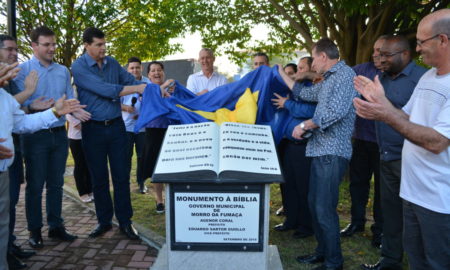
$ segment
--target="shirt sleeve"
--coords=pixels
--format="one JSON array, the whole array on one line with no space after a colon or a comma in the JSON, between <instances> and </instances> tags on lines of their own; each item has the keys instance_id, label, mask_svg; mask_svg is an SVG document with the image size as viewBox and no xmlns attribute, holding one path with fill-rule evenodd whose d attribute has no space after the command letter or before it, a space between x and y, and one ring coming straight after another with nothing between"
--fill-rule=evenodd
<instances>
[{"instance_id":1,"label":"shirt sleeve","mask_svg":"<svg viewBox=\"0 0 450 270\"><path fill-rule=\"evenodd\" d=\"M450 112L450 101L448 98L446 102L444 105L438 115L434 126L433 127L435 130L444 136L448 139L450 139L450 116L449 118Z\"/></svg>"},{"instance_id":2,"label":"shirt sleeve","mask_svg":"<svg viewBox=\"0 0 450 270\"><path fill-rule=\"evenodd\" d=\"M317 104L308 103L300 101L286 100L284 106L294 118L296 118L309 119L313 117L315 111L316 105Z\"/></svg>"},{"instance_id":3,"label":"shirt sleeve","mask_svg":"<svg viewBox=\"0 0 450 270\"><path fill-rule=\"evenodd\" d=\"M47 111L31 114L27 114L22 110L20 109L20 105L15 101L13 112L13 132L20 134L27 133L31 133L41 129L49 128L53 122L58 121L51 109L45 110Z\"/></svg>"},{"instance_id":4,"label":"shirt sleeve","mask_svg":"<svg viewBox=\"0 0 450 270\"><path fill-rule=\"evenodd\" d=\"M353 107L353 99L357 94L357 93L353 86L353 77L348 74L334 74L334 76L330 76L328 84L330 88L324 95L324 99L321 98L321 102L318 103L317 108L313 117L312 120L318 127L321 132L346 116ZM304 89L308 91L308 88Z\"/></svg>"},{"instance_id":5,"label":"shirt sleeve","mask_svg":"<svg viewBox=\"0 0 450 270\"><path fill-rule=\"evenodd\" d=\"M317 102L318 100L318 95L319 91L322 87L323 81L316 84L314 84L310 86L305 86L304 84L296 82L292 90L294 95L294 97L303 99L304 100L310 102Z\"/></svg>"},{"instance_id":6,"label":"shirt sleeve","mask_svg":"<svg viewBox=\"0 0 450 270\"><path fill-rule=\"evenodd\" d=\"M88 65L84 65L79 62L75 62L72 66L72 72L74 79L75 84L79 87L85 90L92 92L97 95L105 98L114 99L118 99L121 91L123 90L124 86L119 84L114 84L105 82L97 75L93 73Z\"/></svg>"},{"instance_id":7,"label":"shirt sleeve","mask_svg":"<svg viewBox=\"0 0 450 270\"><path fill-rule=\"evenodd\" d=\"M186 88L190 90L191 92L196 93L197 93L196 89L194 85L194 81L195 81L193 77L194 74L191 74L188 78Z\"/></svg>"},{"instance_id":8,"label":"shirt sleeve","mask_svg":"<svg viewBox=\"0 0 450 270\"><path fill-rule=\"evenodd\" d=\"M74 91L71 82L71 76L69 71L66 67L65 69L66 77L66 92L65 90L66 95L66 99L70 99L74 98Z\"/></svg>"}]
</instances>

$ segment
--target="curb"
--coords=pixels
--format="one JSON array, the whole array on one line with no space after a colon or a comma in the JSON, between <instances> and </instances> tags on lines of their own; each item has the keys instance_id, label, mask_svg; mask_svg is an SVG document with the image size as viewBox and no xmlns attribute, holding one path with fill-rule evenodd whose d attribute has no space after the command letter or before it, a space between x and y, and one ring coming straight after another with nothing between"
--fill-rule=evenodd
<instances>
[{"instance_id":1,"label":"curb","mask_svg":"<svg viewBox=\"0 0 450 270\"><path fill-rule=\"evenodd\" d=\"M159 251L166 242L165 238L138 223L133 222L133 225L136 229L141 240L145 242L150 246L158 250ZM88 209L95 214L95 208L93 204L87 203L82 202L79 197L78 192L72 188L66 185L63 186L64 192L64 196L66 196L78 204ZM112 223L119 227L119 225L117 221L114 216Z\"/></svg>"}]
</instances>

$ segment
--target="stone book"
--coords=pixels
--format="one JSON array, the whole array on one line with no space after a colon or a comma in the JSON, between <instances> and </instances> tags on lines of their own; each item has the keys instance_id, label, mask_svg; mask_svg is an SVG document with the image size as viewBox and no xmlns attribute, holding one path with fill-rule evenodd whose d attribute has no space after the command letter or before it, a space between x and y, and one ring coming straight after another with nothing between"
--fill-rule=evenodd
<instances>
[{"instance_id":1,"label":"stone book","mask_svg":"<svg viewBox=\"0 0 450 270\"><path fill-rule=\"evenodd\" d=\"M247 183L270 183L283 181L272 134L270 126L226 122L219 126L213 122L169 126L158 159L157 165L153 174L152 181L157 183L176 182L184 182L201 183L214 182Z\"/></svg>"}]
</instances>

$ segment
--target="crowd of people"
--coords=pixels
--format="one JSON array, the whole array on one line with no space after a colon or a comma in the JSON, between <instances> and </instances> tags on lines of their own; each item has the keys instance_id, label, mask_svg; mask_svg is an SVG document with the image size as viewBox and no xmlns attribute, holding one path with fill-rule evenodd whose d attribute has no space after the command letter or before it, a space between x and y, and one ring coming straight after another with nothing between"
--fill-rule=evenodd
<instances>
[{"instance_id":1,"label":"crowd of people","mask_svg":"<svg viewBox=\"0 0 450 270\"><path fill-rule=\"evenodd\" d=\"M285 182L281 187L282 206L275 214L285 216L284 222L273 227L278 234L293 231L293 238L316 237L317 247L312 254L302 254L295 259L302 264L319 264L313 269L344 269L340 239L365 231L367 202L372 178L374 183L372 238L371 244L381 250L381 258L377 263L360 265L362 269L402 269L404 251L408 256L410 269L450 269L450 80L450 9L442 9L427 16L419 23L416 38L416 50L431 70L414 63L412 49L406 37L399 35L381 35L373 45L372 61L351 67L340 56L336 44L328 38L322 38L313 45L311 57L302 57L297 63L278 67L279 75L292 92L286 97L275 94L271 103L292 116L277 150ZM78 237L65 229L61 210L65 168L69 147L75 162L74 179L82 202L94 202L98 224L88 237L96 238L111 230L113 214L117 218L121 232L130 239L138 239L138 234L131 221L133 214L130 195L130 180L132 157L136 152L136 181L142 194L149 192L144 182L152 175L167 127L175 123L164 117L156 118L136 133L135 128L147 83L158 84L161 97L170 97L175 90L174 79L166 79L163 62L151 61L144 72L141 60L137 56L130 57L125 70L113 57L106 55L106 36L100 29L89 27L83 33L84 53L74 61L70 69L54 62L57 38L51 29L42 26L34 29L30 36L33 55L31 59L17 66L17 41L9 35L0 35L0 141L0 269L20 269L27 266L21 260L33 256L36 252L23 249L14 243L15 211L21 185L26 179L25 204L30 246L35 249L43 248L42 194L45 186L48 237L64 241L73 241ZM203 95L227 83L227 79L214 70L214 52L204 47L199 53L200 72L190 75L186 87L196 95ZM349 170L351 204L351 222L341 230L337 210L340 183ZM153 184L158 214L165 211L162 184ZM262 52L253 55L252 67L270 66L268 55ZM110 174L114 192L113 199L110 193Z\"/></svg>"}]
</instances>

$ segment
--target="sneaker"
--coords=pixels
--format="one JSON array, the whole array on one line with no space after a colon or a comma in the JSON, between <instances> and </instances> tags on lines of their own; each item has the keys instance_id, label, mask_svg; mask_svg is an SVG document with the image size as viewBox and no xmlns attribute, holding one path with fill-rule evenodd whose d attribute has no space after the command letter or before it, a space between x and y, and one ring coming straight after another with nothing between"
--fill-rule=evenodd
<instances>
[{"instance_id":1,"label":"sneaker","mask_svg":"<svg viewBox=\"0 0 450 270\"><path fill-rule=\"evenodd\" d=\"M165 212L165 205L162 203L157 203L156 208L156 212L159 214L161 214Z\"/></svg>"},{"instance_id":2,"label":"sneaker","mask_svg":"<svg viewBox=\"0 0 450 270\"><path fill-rule=\"evenodd\" d=\"M92 201L91 197L87 194L85 194L80 197L80 198L82 202L87 203L91 202Z\"/></svg>"},{"instance_id":3,"label":"sneaker","mask_svg":"<svg viewBox=\"0 0 450 270\"><path fill-rule=\"evenodd\" d=\"M91 198L91 202L95 201L94 200L94 196L93 193L89 193L89 197Z\"/></svg>"}]
</instances>

